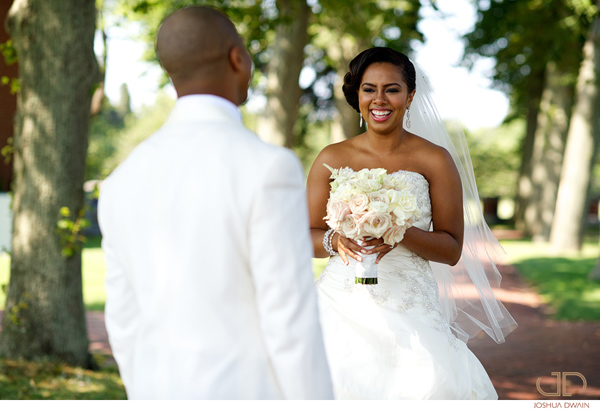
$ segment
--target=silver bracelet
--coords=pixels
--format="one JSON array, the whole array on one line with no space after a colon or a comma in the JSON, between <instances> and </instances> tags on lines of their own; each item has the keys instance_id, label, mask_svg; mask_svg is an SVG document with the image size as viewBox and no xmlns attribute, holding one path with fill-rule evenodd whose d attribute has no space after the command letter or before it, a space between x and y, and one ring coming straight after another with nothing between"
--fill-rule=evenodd
<instances>
[{"instance_id":1,"label":"silver bracelet","mask_svg":"<svg viewBox=\"0 0 600 413\"><path fill-rule=\"evenodd\" d=\"M328 253L331 257L332 256L339 254L337 252L333 250L332 244L332 240L333 236L335 233L333 229L329 229L329 230L325 232L325 234L323 238L323 244L324 248Z\"/></svg>"}]
</instances>

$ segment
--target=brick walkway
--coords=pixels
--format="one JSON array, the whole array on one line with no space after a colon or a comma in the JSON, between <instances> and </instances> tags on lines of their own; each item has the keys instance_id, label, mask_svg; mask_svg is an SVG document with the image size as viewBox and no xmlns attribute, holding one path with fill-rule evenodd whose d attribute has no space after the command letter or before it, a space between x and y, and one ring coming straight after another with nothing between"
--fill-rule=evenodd
<instances>
[{"instance_id":1,"label":"brick walkway","mask_svg":"<svg viewBox=\"0 0 600 413\"><path fill-rule=\"evenodd\" d=\"M471 339L468 345L483 364L491 378L501 400L571 400L600 399L600 322L570 322L550 320L546 315L548 311L539 298L527 285L512 266L498 266L503 278L500 291L495 292L519 325L507 338L505 343L497 344L486 335ZM548 397L539 393L536 386L537 379L541 377L540 388L547 393L556 393L556 376L553 372L577 372L583 375L587 382L587 388L581 393L582 380L576 376L568 376L566 393L571 393L572 397Z\"/></svg>"}]
</instances>

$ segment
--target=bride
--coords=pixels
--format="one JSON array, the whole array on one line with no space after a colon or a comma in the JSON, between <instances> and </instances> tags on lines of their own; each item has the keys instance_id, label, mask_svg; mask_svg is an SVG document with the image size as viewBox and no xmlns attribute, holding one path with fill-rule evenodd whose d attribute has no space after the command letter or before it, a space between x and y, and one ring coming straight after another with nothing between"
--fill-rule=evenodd
<instances>
[{"instance_id":1,"label":"bride","mask_svg":"<svg viewBox=\"0 0 600 413\"><path fill-rule=\"evenodd\" d=\"M499 244L483 220L469 156L461 131L457 137L451 137L438 115L426 80L405 55L390 48L377 47L366 50L354 58L344 79L343 91L349 104L360 113L367 132L345 141L327 146L318 156L310 171L307 184L311 231L316 257L332 257L316 282L324 337L336 395L340 399L497 399L497 394L483 366L466 345L467 340L483 330L499 343L517 325L502 304L496 300L491 287L499 285L500 276L491 259ZM402 176L417 199L422 215L406 232L402 241L391 247L380 239L358 242L332 231L324 220L330 192L331 172L329 167L353 171L383 167L389 174ZM378 284L355 284L355 266L363 257L376 254Z\"/></svg>"}]
</instances>

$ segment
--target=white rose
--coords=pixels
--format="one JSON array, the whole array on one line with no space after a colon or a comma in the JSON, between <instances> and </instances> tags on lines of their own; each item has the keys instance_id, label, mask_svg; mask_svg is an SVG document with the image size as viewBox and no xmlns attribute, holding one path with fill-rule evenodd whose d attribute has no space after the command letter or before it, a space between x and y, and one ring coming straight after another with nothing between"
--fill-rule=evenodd
<instances>
[{"instance_id":1,"label":"white rose","mask_svg":"<svg viewBox=\"0 0 600 413\"><path fill-rule=\"evenodd\" d=\"M333 195L335 199L339 199L347 201L351 201L350 200L356 192L353 185L352 185L351 181L347 181L343 183L335 190L335 191Z\"/></svg>"},{"instance_id":2,"label":"white rose","mask_svg":"<svg viewBox=\"0 0 600 413\"><path fill-rule=\"evenodd\" d=\"M394 220L393 218L393 223L396 225L404 226L409 218L403 209L399 206L398 206L394 208L392 212L395 218Z\"/></svg>"},{"instance_id":3,"label":"white rose","mask_svg":"<svg viewBox=\"0 0 600 413\"><path fill-rule=\"evenodd\" d=\"M356 173L351 169L347 167L345 168L343 168L338 171L338 175L340 178L349 179L355 175Z\"/></svg>"},{"instance_id":4,"label":"white rose","mask_svg":"<svg viewBox=\"0 0 600 413\"><path fill-rule=\"evenodd\" d=\"M374 212L369 212L361 217L359 223L362 230L363 235L367 236L371 236L375 238L381 238L384 234L392 225L391 219L389 214L378 213Z\"/></svg>"},{"instance_id":5,"label":"white rose","mask_svg":"<svg viewBox=\"0 0 600 413\"><path fill-rule=\"evenodd\" d=\"M330 228L332 228L337 231L345 217L351 213L350 209L347 203L339 200L335 200L329 199L327 206L327 216L323 219L325 219Z\"/></svg>"},{"instance_id":6,"label":"white rose","mask_svg":"<svg viewBox=\"0 0 600 413\"><path fill-rule=\"evenodd\" d=\"M384 202L377 201L373 201L369 203L368 210L370 212L382 213L386 213L387 212L388 204Z\"/></svg>"},{"instance_id":7,"label":"white rose","mask_svg":"<svg viewBox=\"0 0 600 413\"><path fill-rule=\"evenodd\" d=\"M350 199L349 206L352 213L357 214L363 213L367 210L369 203L369 197L364 194L354 194Z\"/></svg>"},{"instance_id":8,"label":"white rose","mask_svg":"<svg viewBox=\"0 0 600 413\"><path fill-rule=\"evenodd\" d=\"M395 189L396 185L396 181L391 175L387 175L383 177L382 184L384 189Z\"/></svg>"},{"instance_id":9,"label":"white rose","mask_svg":"<svg viewBox=\"0 0 600 413\"><path fill-rule=\"evenodd\" d=\"M389 201L388 203L390 207L390 210L392 210L397 206L400 204L400 192L392 189L393 190L389 190L386 192L386 196L387 196Z\"/></svg>"},{"instance_id":10,"label":"white rose","mask_svg":"<svg viewBox=\"0 0 600 413\"><path fill-rule=\"evenodd\" d=\"M372 169L370 172L370 176L371 178L376 180L380 183L382 183L384 179L387 174L387 170L382 168L375 168L377 169Z\"/></svg>"},{"instance_id":11,"label":"white rose","mask_svg":"<svg viewBox=\"0 0 600 413\"><path fill-rule=\"evenodd\" d=\"M358 180L365 180L369 179L370 172L368 168L367 170L366 168L356 172L355 177Z\"/></svg>"},{"instance_id":12,"label":"white rose","mask_svg":"<svg viewBox=\"0 0 600 413\"><path fill-rule=\"evenodd\" d=\"M406 226L401 226L395 225L390 228L384 233L383 238L384 243L393 246L402 240L406 231Z\"/></svg>"},{"instance_id":13,"label":"white rose","mask_svg":"<svg viewBox=\"0 0 600 413\"><path fill-rule=\"evenodd\" d=\"M330 183L332 191L336 191L338 187L348 181L348 178L344 177L339 177L334 180L334 181Z\"/></svg>"},{"instance_id":14,"label":"white rose","mask_svg":"<svg viewBox=\"0 0 600 413\"><path fill-rule=\"evenodd\" d=\"M400 201L399 203L403 210L407 212L411 212L417 209L417 200L415 195L405 190L400 192Z\"/></svg>"},{"instance_id":15,"label":"white rose","mask_svg":"<svg viewBox=\"0 0 600 413\"><path fill-rule=\"evenodd\" d=\"M389 203L389 199L385 190L380 190L376 192L373 192L368 195L369 197L370 202L382 202L386 204L387 206Z\"/></svg>"},{"instance_id":16,"label":"white rose","mask_svg":"<svg viewBox=\"0 0 600 413\"><path fill-rule=\"evenodd\" d=\"M370 179L366 179L362 180L358 180L356 183L357 188L362 192L367 193L379 191L382 187L382 184L377 181L378 180Z\"/></svg>"},{"instance_id":17,"label":"white rose","mask_svg":"<svg viewBox=\"0 0 600 413\"><path fill-rule=\"evenodd\" d=\"M354 240L358 240L361 235L361 230L358 219L353 215L347 215L341 223L340 222L339 232L348 238Z\"/></svg>"},{"instance_id":18,"label":"white rose","mask_svg":"<svg viewBox=\"0 0 600 413\"><path fill-rule=\"evenodd\" d=\"M400 192L400 196L399 205L406 214L406 218L409 219L415 215L415 211L418 210L417 204L417 200L415 195L405 190Z\"/></svg>"}]
</instances>

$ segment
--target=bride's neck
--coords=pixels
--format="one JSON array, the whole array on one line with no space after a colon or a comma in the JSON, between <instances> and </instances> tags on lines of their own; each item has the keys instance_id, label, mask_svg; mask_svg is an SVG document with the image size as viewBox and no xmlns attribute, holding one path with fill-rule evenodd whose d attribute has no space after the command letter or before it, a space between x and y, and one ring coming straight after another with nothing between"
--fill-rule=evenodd
<instances>
[{"instance_id":1,"label":"bride's neck","mask_svg":"<svg viewBox=\"0 0 600 413\"><path fill-rule=\"evenodd\" d=\"M400 147L405 139L407 133L402 126L397 130L393 131L395 132L383 134L368 130L366 133L366 140L367 144L372 151L382 154L392 153Z\"/></svg>"}]
</instances>

